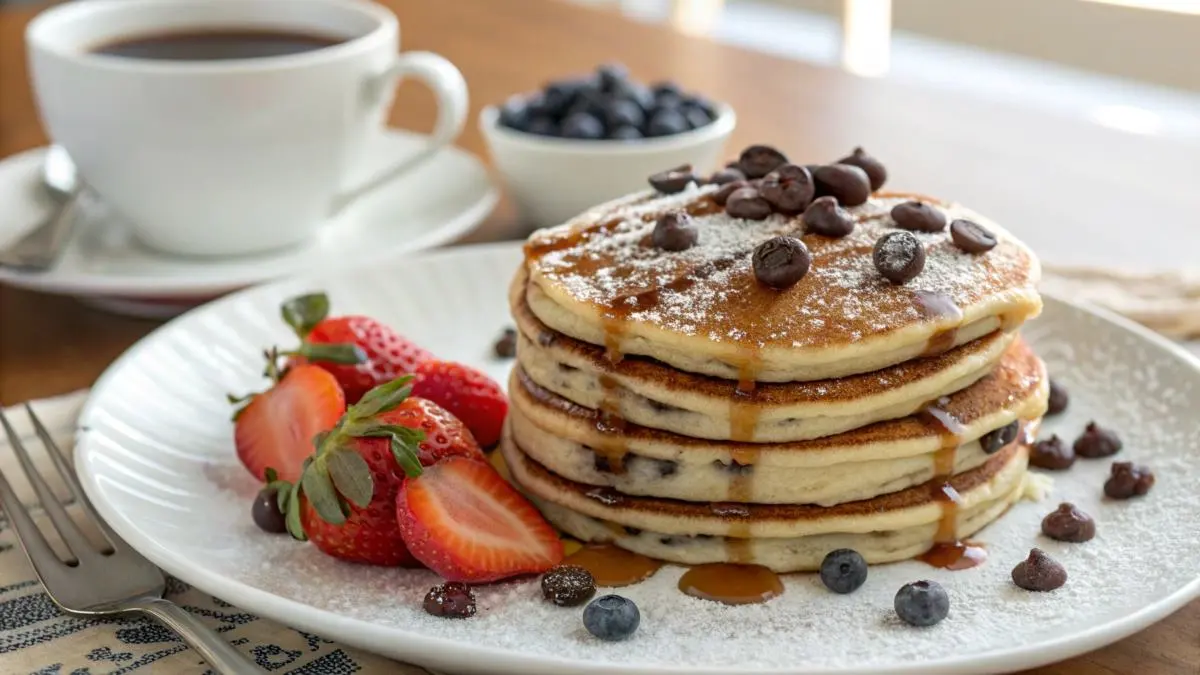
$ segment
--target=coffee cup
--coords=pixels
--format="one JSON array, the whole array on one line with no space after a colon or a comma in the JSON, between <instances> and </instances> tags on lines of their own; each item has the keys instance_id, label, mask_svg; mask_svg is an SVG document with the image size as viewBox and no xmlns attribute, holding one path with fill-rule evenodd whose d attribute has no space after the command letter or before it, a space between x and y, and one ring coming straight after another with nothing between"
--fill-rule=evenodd
<instances>
[{"instance_id":1,"label":"coffee cup","mask_svg":"<svg viewBox=\"0 0 1200 675\"><path fill-rule=\"evenodd\" d=\"M87 185L128 222L133 233L146 245L169 253L198 256L224 256L259 253L302 243L351 202L404 175L459 135L467 114L467 90L460 72L445 58L426 52L400 53L397 17L380 5L354 0L79 0L46 10L31 22L26 32L30 69L38 107L50 137L70 153ZM359 176L364 147L380 135L399 79L413 76L433 89L438 103L437 121L426 145L413 156L399 157L384 172Z\"/></svg>"}]
</instances>

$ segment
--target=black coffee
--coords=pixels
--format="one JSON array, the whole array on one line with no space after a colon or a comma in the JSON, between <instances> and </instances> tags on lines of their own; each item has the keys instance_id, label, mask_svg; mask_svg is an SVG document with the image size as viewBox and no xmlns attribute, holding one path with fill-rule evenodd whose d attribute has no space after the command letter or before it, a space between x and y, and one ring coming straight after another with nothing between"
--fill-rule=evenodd
<instances>
[{"instance_id":1,"label":"black coffee","mask_svg":"<svg viewBox=\"0 0 1200 675\"><path fill-rule=\"evenodd\" d=\"M343 38L315 34L283 31L214 28L181 32L161 33L128 37L94 48L92 53L139 59L183 61L200 61L246 59L296 54L320 49L343 42Z\"/></svg>"}]
</instances>

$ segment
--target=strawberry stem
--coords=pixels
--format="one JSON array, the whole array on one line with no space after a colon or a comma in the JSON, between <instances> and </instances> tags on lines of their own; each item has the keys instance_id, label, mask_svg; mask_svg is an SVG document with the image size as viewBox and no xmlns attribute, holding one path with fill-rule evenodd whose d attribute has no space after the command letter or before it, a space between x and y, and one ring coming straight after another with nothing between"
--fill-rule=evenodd
<instances>
[{"instance_id":1,"label":"strawberry stem","mask_svg":"<svg viewBox=\"0 0 1200 675\"><path fill-rule=\"evenodd\" d=\"M280 353L286 356L300 356L311 361L323 361L346 365L355 365L367 361L367 355L359 346L347 343L315 344L304 342L298 349Z\"/></svg>"}]
</instances>

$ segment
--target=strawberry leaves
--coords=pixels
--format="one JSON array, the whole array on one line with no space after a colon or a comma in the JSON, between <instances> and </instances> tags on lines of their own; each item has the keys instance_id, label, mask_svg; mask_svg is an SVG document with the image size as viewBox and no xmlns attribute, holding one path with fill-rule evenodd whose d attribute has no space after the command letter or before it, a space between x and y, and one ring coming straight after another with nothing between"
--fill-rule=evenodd
<instances>
[{"instance_id":1,"label":"strawberry leaves","mask_svg":"<svg viewBox=\"0 0 1200 675\"><path fill-rule=\"evenodd\" d=\"M314 437L315 454L305 460L299 482L286 487L287 498L280 497L289 532L295 539L306 540L300 516L301 493L322 520L335 525L344 523L351 512L349 507L367 508L373 499L375 487L373 475L367 462L353 447L352 440L356 438L373 438L386 439L394 459L407 475L417 477L422 471L419 456L419 443L425 438L422 431L400 425L381 423L377 417L399 405L410 395L412 376L405 376L379 386L367 392L357 404L351 406L333 428Z\"/></svg>"},{"instance_id":2,"label":"strawberry leaves","mask_svg":"<svg viewBox=\"0 0 1200 675\"><path fill-rule=\"evenodd\" d=\"M281 306L281 315L284 322L291 327L300 339L304 340L317 324L328 316L330 305L328 297L325 293L318 292L294 297L284 302Z\"/></svg>"}]
</instances>

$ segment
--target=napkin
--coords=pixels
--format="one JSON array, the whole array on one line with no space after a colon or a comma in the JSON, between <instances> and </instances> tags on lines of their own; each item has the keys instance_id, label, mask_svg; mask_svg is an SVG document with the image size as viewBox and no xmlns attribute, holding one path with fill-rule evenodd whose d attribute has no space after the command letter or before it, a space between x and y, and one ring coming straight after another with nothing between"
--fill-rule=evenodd
<instances>
[{"instance_id":1,"label":"napkin","mask_svg":"<svg viewBox=\"0 0 1200 675\"><path fill-rule=\"evenodd\" d=\"M81 675L163 673L184 675L212 673L205 663L172 632L151 619L135 618L100 621L74 618L60 612L44 592L6 519L0 520L0 672L40 675ZM169 578L167 597L203 620L267 672L300 675L347 675L351 673L402 675L430 675L427 671L334 643L317 635L297 630L258 617L177 580ZM59 446L70 458L76 420L87 393L83 391L33 402L32 406ZM22 406L15 406L4 411L41 472L62 501L69 492L35 434ZM4 434L0 432L0 468L26 505L37 503ZM63 550L41 508L31 507L32 514L54 547ZM67 507L79 521L79 507L71 504Z\"/></svg>"}]
</instances>

